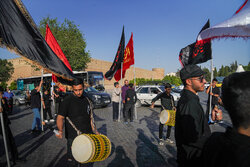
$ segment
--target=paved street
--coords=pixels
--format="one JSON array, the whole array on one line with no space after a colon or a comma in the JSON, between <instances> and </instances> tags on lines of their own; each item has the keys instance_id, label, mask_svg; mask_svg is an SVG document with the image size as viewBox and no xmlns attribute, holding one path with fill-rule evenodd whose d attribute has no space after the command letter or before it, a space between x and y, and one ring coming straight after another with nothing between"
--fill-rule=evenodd
<instances>
[{"instance_id":1,"label":"paved street","mask_svg":"<svg viewBox=\"0 0 250 167\"><path fill-rule=\"evenodd\" d=\"M160 108L151 109L146 106L141 107L137 109L138 115L138 119L134 122L126 125L122 122L112 122L112 109L111 105L106 108L94 110L96 124L99 132L108 136L112 143L112 151L110 157L105 160L105 161L93 163L92 167L103 167L107 166L111 167L115 166L124 167L136 166L141 167L162 167L164 166L173 167L177 166L175 159L176 159L176 148L175 144L169 144L167 143L163 146L158 145L158 129ZM32 122L33 114L30 108L25 106L14 107L14 114L9 117L12 123L11 126L12 131L15 137L16 144L17 144L20 157L28 160L24 163L18 163L16 167L62 167L67 166L66 157L66 139L58 140L52 131L48 128L41 134L37 136L30 133L31 124ZM232 124L231 123L227 113L224 112L223 119L224 123L220 124L210 125L212 131L225 131L225 127ZM4 154L2 135L0 136L0 166L6 166L5 152ZM200 93L201 103L205 110L207 96L205 93ZM171 137L174 141L174 128L172 131Z\"/></svg>"}]
</instances>

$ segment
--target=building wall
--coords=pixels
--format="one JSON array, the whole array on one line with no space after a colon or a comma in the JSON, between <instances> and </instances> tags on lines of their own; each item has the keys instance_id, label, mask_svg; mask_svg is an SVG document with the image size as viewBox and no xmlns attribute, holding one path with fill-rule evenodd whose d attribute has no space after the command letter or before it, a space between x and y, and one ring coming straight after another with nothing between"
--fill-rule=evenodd
<instances>
[{"instance_id":1,"label":"building wall","mask_svg":"<svg viewBox=\"0 0 250 167\"><path fill-rule=\"evenodd\" d=\"M12 62L12 63L14 67L14 72L11 78L8 82L9 85L12 81L19 79L18 78L30 77L33 76L37 76L41 75L41 71L40 70L36 71L34 67L33 67L22 58L17 58L13 59L9 59L8 61ZM160 68L153 68L152 71L144 69L139 68L135 68L135 72L136 78L142 78L151 79L149 78L156 79L163 79L164 75L164 69ZM104 61L103 60L91 59L91 61L88 65L88 67L85 71L98 71L103 72L104 75L107 71L108 71L112 64L112 62ZM126 78L124 79L133 80L134 78L134 67L132 66L131 68L126 71ZM112 89L113 87L113 83L116 81L113 79L109 81L105 79L105 80L104 84L106 89Z\"/></svg>"}]
</instances>

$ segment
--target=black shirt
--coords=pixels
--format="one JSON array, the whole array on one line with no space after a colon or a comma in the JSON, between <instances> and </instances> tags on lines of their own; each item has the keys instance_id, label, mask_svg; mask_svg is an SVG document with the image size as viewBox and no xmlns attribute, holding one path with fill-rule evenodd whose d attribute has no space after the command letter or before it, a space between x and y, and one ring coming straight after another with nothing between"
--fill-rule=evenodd
<instances>
[{"instance_id":1,"label":"black shirt","mask_svg":"<svg viewBox=\"0 0 250 167\"><path fill-rule=\"evenodd\" d=\"M184 89L182 92L180 100L178 102L176 116L175 131L175 135L177 150L177 161L180 166L184 164L189 165L194 165L200 163L200 158L203 146L207 139L211 134L210 128L209 127L208 122L205 117L203 109L199 101L199 97L191 91Z\"/></svg>"},{"instance_id":2,"label":"black shirt","mask_svg":"<svg viewBox=\"0 0 250 167\"><path fill-rule=\"evenodd\" d=\"M159 94L154 98L153 97L152 102L154 102L158 100L159 99L161 99L161 105L165 108L161 108L163 109L172 110L174 106L173 107L174 103L174 100L172 95L170 95L172 94L168 95L165 90L164 92L163 92Z\"/></svg>"},{"instance_id":3,"label":"black shirt","mask_svg":"<svg viewBox=\"0 0 250 167\"><path fill-rule=\"evenodd\" d=\"M125 97L125 102L128 104L135 104L137 100L137 96L135 91L134 90L129 88L126 92ZM131 100L127 101L127 99L128 98Z\"/></svg>"},{"instance_id":4,"label":"black shirt","mask_svg":"<svg viewBox=\"0 0 250 167\"><path fill-rule=\"evenodd\" d=\"M41 106L41 99L40 92L37 92L36 88L35 90L34 88L31 92L31 108L40 108Z\"/></svg>"},{"instance_id":5,"label":"black shirt","mask_svg":"<svg viewBox=\"0 0 250 167\"><path fill-rule=\"evenodd\" d=\"M216 87L212 88L212 93L215 94L219 95L220 97L220 89L219 88L215 86ZM212 105L218 105L218 97L214 96L212 96ZM208 95L208 99L207 103L210 104L210 89Z\"/></svg>"},{"instance_id":6,"label":"black shirt","mask_svg":"<svg viewBox=\"0 0 250 167\"><path fill-rule=\"evenodd\" d=\"M56 103L60 103L61 102L60 91L59 92L56 90L54 90L54 94L58 95L58 97L54 96L55 102Z\"/></svg>"},{"instance_id":7,"label":"black shirt","mask_svg":"<svg viewBox=\"0 0 250 167\"><path fill-rule=\"evenodd\" d=\"M89 105L88 101L85 96L80 97L80 98L72 94L71 94L67 96L66 96L60 105L58 114L65 117L65 136L68 140L68 138L73 139L77 136L77 132L75 130L71 125L66 118L67 116L71 120L78 130L79 130L83 133L89 134L93 132L92 131L90 120Z\"/></svg>"},{"instance_id":8,"label":"black shirt","mask_svg":"<svg viewBox=\"0 0 250 167\"><path fill-rule=\"evenodd\" d=\"M51 106L50 95L48 94L43 94L44 104L45 102L45 107L48 108Z\"/></svg>"},{"instance_id":9,"label":"black shirt","mask_svg":"<svg viewBox=\"0 0 250 167\"><path fill-rule=\"evenodd\" d=\"M205 163L201 166L208 167L240 167L250 167L250 137L242 134L239 134L236 130L231 128L232 127L228 127L225 133L219 132L217 132L213 133L204 146L203 153L203 163Z\"/></svg>"},{"instance_id":10,"label":"black shirt","mask_svg":"<svg viewBox=\"0 0 250 167\"><path fill-rule=\"evenodd\" d=\"M7 113L8 109L7 100L6 98L2 98L2 100L0 97L1 102L1 106L3 111L2 112L4 124L5 128L9 123L10 125L10 119L9 121ZM2 135L2 127L1 118L0 121L0 135Z\"/></svg>"}]
</instances>

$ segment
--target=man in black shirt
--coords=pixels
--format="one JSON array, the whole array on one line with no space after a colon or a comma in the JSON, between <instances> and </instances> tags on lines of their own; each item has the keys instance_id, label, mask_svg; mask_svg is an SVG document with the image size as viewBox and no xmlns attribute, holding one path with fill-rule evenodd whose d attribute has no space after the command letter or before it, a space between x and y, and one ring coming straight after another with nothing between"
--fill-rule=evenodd
<instances>
[{"instance_id":1,"label":"man in black shirt","mask_svg":"<svg viewBox=\"0 0 250 167\"><path fill-rule=\"evenodd\" d=\"M61 98L59 92L59 87L57 86L55 86L55 90L53 91L53 95L55 102L55 115L59 114L58 113L59 107L60 101L61 103Z\"/></svg>"},{"instance_id":2,"label":"man in black shirt","mask_svg":"<svg viewBox=\"0 0 250 167\"><path fill-rule=\"evenodd\" d=\"M125 124L129 123L127 122L128 118L130 118L130 122L133 122L134 110L135 104L137 100L136 92L135 92L133 88L133 84L131 83L129 84L129 88L126 92L125 97L125 106L124 110L125 118Z\"/></svg>"},{"instance_id":3,"label":"man in black shirt","mask_svg":"<svg viewBox=\"0 0 250 167\"><path fill-rule=\"evenodd\" d=\"M41 80L39 85L36 83L35 87L36 88L31 91L31 108L34 114L33 120L32 127L31 129L33 133L36 131L36 127L39 132L41 131L41 118L40 114L41 102L40 90L43 82L43 80Z\"/></svg>"},{"instance_id":4,"label":"man in black shirt","mask_svg":"<svg viewBox=\"0 0 250 167\"><path fill-rule=\"evenodd\" d=\"M250 167L250 105L249 101L250 97L250 71L246 71L248 72L234 73L224 79L222 86L222 99L225 109L227 110L232 121L233 127L228 127L226 132L214 132L208 140L204 146L203 155L203 164L200 166L207 167L236 167Z\"/></svg>"},{"instance_id":5,"label":"man in black shirt","mask_svg":"<svg viewBox=\"0 0 250 167\"><path fill-rule=\"evenodd\" d=\"M63 122L66 117L65 124L65 136L67 140L67 147L68 161L73 161L72 157L71 148L72 143L75 138L78 135L76 130L78 130L82 133L89 134L95 133L98 134L98 133L94 124L93 115L91 112L90 107L92 107L88 100L83 94L84 88L83 83L81 79L78 79L73 81L73 94L71 94L65 97L63 101L60 105L57 120L57 126L59 131L59 135L56 136L61 139L62 138L63 128ZM77 129L74 129L73 127L68 120L67 117L68 117Z\"/></svg>"},{"instance_id":6,"label":"man in black shirt","mask_svg":"<svg viewBox=\"0 0 250 167\"><path fill-rule=\"evenodd\" d=\"M207 119L205 117L203 109L200 103L199 98L197 95L198 92L204 91L204 85L206 82L203 75L204 73L201 68L196 65L187 65L181 69L180 74L181 79L184 85L184 89L182 92L180 100L178 102L176 114L175 131L175 135L177 150L177 161L180 167L185 166L201 166L201 154L204 143L211 134Z\"/></svg>"},{"instance_id":7,"label":"man in black shirt","mask_svg":"<svg viewBox=\"0 0 250 167\"><path fill-rule=\"evenodd\" d=\"M52 122L54 122L54 120L51 113L51 101L50 99L51 97L48 90L45 90L44 92L42 101L44 110L43 114L45 123L46 123L48 122L47 118L47 114L49 115L50 119L49 121Z\"/></svg>"},{"instance_id":8,"label":"man in black shirt","mask_svg":"<svg viewBox=\"0 0 250 167\"><path fill-rule=\"evenodd\" d=\"M171 84L167 83L165 86L165 91L157 95L156 97L152 99L152 103L151 108L154 108L154 103L159 99L161 99L161 110L171 110L175 109L173 96L169 93L171 93ZM163 130L164 124L160 124L162 123L160 121L159 128L159 137L160 141L159 143L160 145L164 145L163 140ZM172 144L173 143L175 142L170 139L171 130L172 126L168 126L166 138L166 141Z\"/></svg>"},{"instance_id":9,"label":"man in black shirt","mask_svg":"<svg viewBox=\"0 0 250 167\"><path fill-rule=\"evenodd\" d=\"M220 97L220 89L215 85L219 82L218 81L215 77L212 81L212 85L211 83L210 85L207 89L206 92L208 95L207 105L206 116L207 120L209 120L209 123L213 123L213 121L211 119L211 112L213 110L216 105L218 105L218 101ZM211 111L210 110L210 98L212 95L211 107ZM210 92L211 88L212 86L212 92Z\"/></svg>"}]
</instances>

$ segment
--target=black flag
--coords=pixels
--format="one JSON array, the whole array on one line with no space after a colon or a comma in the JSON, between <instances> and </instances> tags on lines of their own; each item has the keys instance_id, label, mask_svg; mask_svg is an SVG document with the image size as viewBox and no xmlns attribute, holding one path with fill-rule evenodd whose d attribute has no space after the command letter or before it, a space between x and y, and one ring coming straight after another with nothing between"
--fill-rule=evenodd
<instances>
[{"instance_id":1,"label":"black flag","mask_svg":"<svg viewBox=\"0 0 250 167\"><path fill-rule=\"evenodd\" d=\"M38 66L43 68L49 72L53 73L57 76L66 79L71 80L75 78L74 74L70 71L67 67L56 55L51 49L48 45L45 40L40 33L35 24L33 20L24 6L20 0L0 0L0 46L5 47L12 51L13 51L19 55L28 59Z\"/></svg>"},{"instance_id":2,"label":"black flag","mask_svg":"<svg viewBox=\"0 0 250 167\"><path fill-rule=\"evenodd\" d=\"M111 80L117 71L117 70L121 69L121 64L123 61L124 55L125 39L124 31L124 27L123 26L122 34L120 42L117 53L116 54L115 58L111 67L105 74L105 78L109 80Z\"/></svg>"},{"instance_id":3,"label":"black flag","mask_svg":"<svg viewBox=\"0 0 250 167\"><path fill-rule=\"evenodd\" d=\"M201 41L197 41L181 49L179 56L180 63L184 66L190 64L197 64L205 62L211 59L212 58L211 41L212 40L199 40ZM209 19L205 25L204 25L202 29L199 33L200 33L204 30L210 27Z\"/></svg>"}]
</instances>

